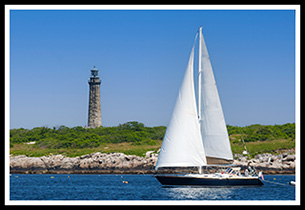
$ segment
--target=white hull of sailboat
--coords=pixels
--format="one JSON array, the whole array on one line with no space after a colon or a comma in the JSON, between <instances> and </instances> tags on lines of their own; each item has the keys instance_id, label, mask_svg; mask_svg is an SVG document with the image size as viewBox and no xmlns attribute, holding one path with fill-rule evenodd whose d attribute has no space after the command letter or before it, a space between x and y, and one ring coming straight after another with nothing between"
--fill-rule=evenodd
<instances>
[{"instance_id":1,"label":"white hull of sailboat","mask_svg":"<svg viewBox=\"0 0 305 210\"><path fill-rule=\"evenodd\" d=\"M256 176L252 177L240 176L228 176L220 174L157 174L159 175L155 175L155 176L162 185L187 185L208 186L258 186L263 185L263 183L260 179L260 178Z\"/></svg>"}]
</instances>

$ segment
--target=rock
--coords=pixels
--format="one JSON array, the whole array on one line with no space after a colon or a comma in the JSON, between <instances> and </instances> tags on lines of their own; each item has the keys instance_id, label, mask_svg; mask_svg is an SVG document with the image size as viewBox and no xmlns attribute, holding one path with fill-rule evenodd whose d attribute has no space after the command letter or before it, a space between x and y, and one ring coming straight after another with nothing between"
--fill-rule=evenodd
<instances>
[{"instance_id":1,"label":"rock","mask_svg":"<svg viewBox=\"0 0 305 210\"><path fill-rule=\"evenodd\" d=\"M87 155L83 155L79 158L81 159L90 158L92 156L89 154L85 154Z\"/></svg>"},{"instance_id":2,"label":"rock","mask_svg":"<svg viewBox=\"0 0 305 210\"><path fill-rule=\"evenodd\" d=\"M234 154L234 157L239 159L243 157L243 155L241 154Z\"/></svg>"},{"instance_id":3,"label":"rock","mask_svg":"<svg viewBox=\"0 0 305 210\"><path fill-rule=\"evenodd\" d=\"M281 163L277 162L272 162L269 167L272 168L277 168L278 169L283 168L283 165Z\"/></svg>"},{"instance_id":4,"label":"rock","mask_svg":"<svg viewBox=\"0 0 305 210\"><path fill-rule=\"evenodd\" d=\"M55 160L60 160L64 159L64 156L60 154L58 155L52 155L51 158L53 158Z\"/></svg>"},{"instance_id":5,"label":"rock","mask_svg":"<svg viewBox=\"0 0 305 210\"><path fill-rule=\"evenodd\" d=\"M282 156L282 158L286 158L288 155L288 153L283 153Z\"/></svg>"},{"instance_id":6,"label":"rock","mask_svg":"<svg viewBox=\"0 0 305 210\"><path fill-rule=\"evenodd\" d=\"M64 158L59 166L59 169L67 170L71 170L75 167L79 165L79 157L74 158L70 158L66 157L67 158Z\"/></svg>"},{"instance_id":7,"label":"rock","mask_svg":"<svg viewBox=\"0 0 305 210\"><path fill-rule=\"evenodd\" d=\"M15 156L17 157L10 158L10 169L16 168L17 169L22 170L26 170L30 169L35 170L39 170L46 169L46 165L44 163L41 159L42 158L36 157L28 157L24 155L19 155L21 156Z\"/></svg>"},{"instance_id":8,"label":"rock","mask_svg":"<svg viewBox=\"0 0 305 210\"><path fill-rule=\"evenodd\" d=\"M145 158L149 158L153 155L151 154L154 153L154 151L147 151L145 157Z\"/></svg>"},{"instance_id":9,"label":"rock","mask_svg":"<svg viewBox=\"0 0 305 210\"><path fill-rule=\"evenodd\" d=\"M290 162L289 168L295 168L295 162Z\"/></svg>"},{"instance_id":10,"label":"rock","mask_svg":"<svg viewBox=\"0 0 305 210\"><path fill-rule=\"evenodd\" d=\"M243 161L245 160L234 160L233 163L234 165L241 166L247 166L248 162L248 160Z\"/></svg>"},{"instance_id":11,"label":"rock","mask_svg":"<svg viewBox=\"0 0 305 210\"><path fill-rule=\"evenodd\" d=\"M11 173L17 172L20 173L84 173L154 173L154 167L158 159L158 153L154 153L154 151L146 151L145 158L134 155L126 155L122 153L103 153L99 152L83 155L80 157L66 157L62 155L51 155L40 157L28 157L24 155L15 156L11 155L10 158L10 167ZM256 155L254 159L248 160L248 158L242 155L235 154L233 164L242 167L247 167L249 160L253 166L263 168L271 173L277 173L285 171L290 171L292 174L295 167L295 155L288 154L284 155L274 155L266 153Z\"/></svg>"},{"instance_id":12,"label":"rock","mask_svg":"<svg viewBox=\"0 0 305 210\"><path fill-rule=\"evenodd\" d=\"M286 157L281 160L283 161L294 161L295 159L295 155L286 155L288 156L284 156Z\"/></svg>"},{"instance_id":13,"label":"rock","mask_svg":"<svg viewBox=\"0 0 305 210\"><path fill-rule=\"evenodd\" d=\"M266 162L262 163L260 163L256 164L256 167L265 167L263 168L268 167L269 167L270 164Z\"/></svg>"},{"instance_id":14,"label":"rock","mask_svg":"<svg viewBox=\"0 0 305 210\"><path fill-rule=\"evenodd\" d=\"M81 169L86 170L90 168L91 159L87 158L86 159L82 158L81 157L79 164L79 169Z\"/></svg>"},{"instance_id":15,"label":"rock","mask_svg":"<svg viewBox=\"0 0 305 210\"><path fill-rule=\"evenodd\" d=\"M11 158L16 159L27 158L27 156L25 155L20 155L18 156L14 156Z\"/></svg>"},{"instance_id":16,"label":"rock","mask_svg":"<svg viewBox=\"0 0 305 210\"><path fill-rule=\"evenodd\" d=\"M262 153L264 154L260 154L258 159L259 159L260 162L268 162L269 163L272 159L271 155L272 156L273 155L266 153Z\"/></svg>"},{"instance_id":17,"label":"rock","mask_svg":"<svg viewBox=\"0 0 305 210\"><path fill-rule=\"evenodd\" d=\"M259 162L259 161L255 159L252 159L250 160L252 164L253 163L254 164Z\"/></svg>"},{"instance_id":18,"label":"rock","mask_svg":"<svg viewBox=\"0 0 305 210\"><path fill-rule=\"evenodd\" d=\"M96 160L97 159L98 159L103 156L101 152L96 152L98 153L93 153L91 156L91 158Z\"/></svg>"},{"instance_id":19,"label":"rock","mask_svg":"<svg viewBox=\"0 0 305 210\"><path fill-rule=\"evenodd\" d=\"M258 168L261 168L268 173L274 174L281 173L294 173L295 165L295 155L283 154L278 155L274 155L267 153L262 153L264 154L260 154L256 155L254 159L248 160L247 159L247 158L239 154L239 155L234 154L235 159L233 163L234 164L238 166L245 167L246 167L249 161L253 164L252 165Z\"/></svg>"}]
</instances>

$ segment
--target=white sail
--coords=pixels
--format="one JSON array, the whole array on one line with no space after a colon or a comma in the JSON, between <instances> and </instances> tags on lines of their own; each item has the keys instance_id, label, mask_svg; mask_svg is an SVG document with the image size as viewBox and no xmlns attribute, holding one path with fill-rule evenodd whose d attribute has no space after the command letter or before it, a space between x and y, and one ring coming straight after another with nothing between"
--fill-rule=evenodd
<instances>
[{"instance_id":1,"label":"white sail","mask_svg":"<svg viewBox=\"0 0 305 210\"><path fill-rule=\"evenodd\" d=\"M201 137L198 118L194 88L193 68L194 56L194 48L193 46L185 74L184 79L179 91L174 110L163 141L156 166L156 170L160 167L171 167L206 166L206 159Z\"/></svg>"},{"instance_id":2,"label":"white sail","mask_svg":"<svg viewBox=\"0 0 305 210\"><path fill-rule=\"evenodd\" d=\"M199 111L198 109L199 117L200 127L203 143L205 149L205 153L209 164L209 158L214 159L213 163L217 163L215 159L229 160L233 160L228 134L224 117L218 93L213 72L210 60L205 42L202 33L202 28L200 28L199 36L199 86L198 90L199 96L198 101Z\"/></svg>"}]
</instances>

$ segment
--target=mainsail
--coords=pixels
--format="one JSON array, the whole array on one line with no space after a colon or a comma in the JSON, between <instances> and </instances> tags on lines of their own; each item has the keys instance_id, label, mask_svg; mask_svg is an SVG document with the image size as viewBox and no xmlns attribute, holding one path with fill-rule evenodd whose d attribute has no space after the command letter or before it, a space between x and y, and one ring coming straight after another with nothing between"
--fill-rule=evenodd
<instances>
[{"instance_id":1,"label":"mainsail","mask_svg":"<svg viewBox=\"0 0 305 210\"><path fill-rule=\"evenodd\" d=\"M229 163L233 160L231 148L225 121L218 93L214 76L209 56L205 42L202 33L202 29L200 26L199 35L199 86L198 91L199 95L198 102L199 110L198 108L200 128L208 164L222 164Z\"/></svg>"},{"instance_id":2,"label":"mainsail","mask_svg":"<svg viewBox=\"0 0 305 210\"><path fill-rule=\"evenodd\" d=\"M160 167L181 167L202 166L206 166L206 161L205 154L200 132L194 89L193 67L194 57L194 46L193 46L183 81L179 91L174 110L163 141L156 166L156 170Z\"/></svg>"}]
</instances>

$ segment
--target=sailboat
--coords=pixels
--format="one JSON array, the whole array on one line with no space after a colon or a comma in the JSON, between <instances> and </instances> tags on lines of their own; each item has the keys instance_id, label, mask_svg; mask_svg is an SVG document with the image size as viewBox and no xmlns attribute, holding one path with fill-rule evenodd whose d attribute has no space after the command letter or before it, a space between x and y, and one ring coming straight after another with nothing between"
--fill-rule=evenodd
<instances>
[{"instance_id":1,"label":"sailboat","mask_svg":"<svg viewBox=\"0 0 305 210\"><path fill-rule=\"evenodd\" d=\"M202 174L202 167L221 165L232 165L233 161L233 157L229 140L225 121L216 85L212 67L204 38L202 32L202 26L199 29L199 55L198 88L198 110L195 96L194 73L194 50L198 33L196 35L182 84L180 88L171 119L166 131L155 168L157 172L155 176L160 183L164 185L204 185L208 186L213 185L219 186L232 185L261 185L263 184L259 177L255 173L251 175L241 175L240 168L229 167L225 172L210 174ZM158 169L165 167L198 167L198 173L180 174L158 174Z\"/></svg>"}]
</instances>

